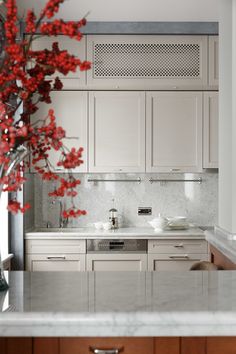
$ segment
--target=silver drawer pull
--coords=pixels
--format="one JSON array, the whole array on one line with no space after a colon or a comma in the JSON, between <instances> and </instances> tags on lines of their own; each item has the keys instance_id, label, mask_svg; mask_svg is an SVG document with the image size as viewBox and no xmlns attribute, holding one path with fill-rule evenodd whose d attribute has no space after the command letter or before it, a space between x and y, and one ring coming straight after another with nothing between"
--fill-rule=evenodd
<instances>
[{"instance_id":1,"label":"silver drawer pull","mask_svg":"<svg viewBox=\"0 0 236 354\"><path fill-rule=\"evenodd\" d=\"M119 348L105 349L100 349L92 347L89 348L89 349L92 353L97 354L117 354L121 353L124 349L124 347Z\"/></svg>"},{"instance_id":2,"label":"silver drawer pull","mask_svg":"<svg viewBox=\"0 0 236 354\"><path fill-rule=\"evenodd\" d=\"M183 248L184 246L181 242L180 244L173 246L176 248Z\"/></svg>"},{"instance_id":3,"label":"silver drawer pull","mask_svg":"<svg viewBox=\"0 0 236 354\"><path fill-rule=\"evenodd\" d=\"M186 253L186 255L175 255L169 256L169 258L174 259L189 259L189 257Z\"/></svg>"},{"instance_id":4,"label":"silver drawer pull","mask_svg":"<svg viewBox=\"0 0 236 354\"><path fill-rule=\"evenodd\" d=\"M64 260L67 258L64 256L47 256L47 259L50 260Z\"/></svg>"}]
</instances>

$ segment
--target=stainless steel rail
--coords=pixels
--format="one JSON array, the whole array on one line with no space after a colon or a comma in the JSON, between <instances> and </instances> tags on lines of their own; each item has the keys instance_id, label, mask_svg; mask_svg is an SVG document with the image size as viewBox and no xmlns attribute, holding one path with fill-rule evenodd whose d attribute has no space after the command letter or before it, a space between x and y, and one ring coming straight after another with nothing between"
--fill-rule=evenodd
<instances>
[{"instance_id":1,"label":"stainless steel rail","mask_svg":"<svg viewBox=\"0 0 236 354\"><path fill-rule=\"evenodd\" d=\"M151 184L155 182L165 183L170 182L190 182L197 183L201 184L202 182L202 178L200 177L196 179L156 179L150 178L149 181Z\"/></svg>"},{"instance_id":2,"label":"stainless steel rail","mask_svg":"<svg viewBox=\"0 0 236 354\"><path fill-rule=\"evenodd\" d=\"M105 179L89 178L86 180L89 182L95 182L93 183L102 182L134 182L141 183L141 181L142 181L140 177L136 179Z\"/></svg>"}]
</instances>

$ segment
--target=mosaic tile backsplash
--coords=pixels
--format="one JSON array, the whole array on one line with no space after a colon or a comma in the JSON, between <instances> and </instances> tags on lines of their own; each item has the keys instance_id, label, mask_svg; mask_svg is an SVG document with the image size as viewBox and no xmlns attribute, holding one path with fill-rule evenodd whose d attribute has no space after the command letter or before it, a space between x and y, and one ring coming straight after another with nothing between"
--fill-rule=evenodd
<instances>
[{"instance_id":1,"label":"mosaic tile backsplash","mask_svg":"<svg viewBox=\"0 0 236 354\"><path fill-rule=\"evenodd\" d=\"M103 221L107 221L109 217L109 209L114 206L118 210L120 226L148 226L147 221L152 219L160 213L166 216L174 216L178 215L187 216L189 222L199 225L211 226L217 223L218 177L217 173L212 172L200 174L101 174L80 174L81 184L79 188L78 200L79 206L87 211L87 215L71 221L69 227L83 227L92 226L92 222ZM53 203L52 198L48 197L48 192L53 189L53 185L47 182L42 182L37 175L34 175L30 188L26 188L26 199L32 199L32 190L34 197L34 201L33 205L34 213L31 213L31 222L27 221L27 226L36 227L46 227L47 223L54 227L59 227L59 202ZM202 184L186 182L156 183L150 184L149 179L161 178L195 179L202 176ZM135 179L141 177L141 183L129 182L100 182L98 183L88 182L88 178L111 179ZM152 207L152 216L138 216L138 207ZM63 200L63 204L67 205L67 200Z\"/></svg>"}]
</instances>

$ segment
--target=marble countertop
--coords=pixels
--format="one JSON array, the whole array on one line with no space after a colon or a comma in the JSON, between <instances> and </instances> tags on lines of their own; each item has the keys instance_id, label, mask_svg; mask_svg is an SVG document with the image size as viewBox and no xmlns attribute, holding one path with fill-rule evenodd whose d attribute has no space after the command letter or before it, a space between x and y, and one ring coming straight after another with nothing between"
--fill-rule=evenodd
<instances>
[{"instance_id":1,"label":"marble countertop","mask_svg":"<svg viewBox=\"0 0 236 354\"><path fill-rule=\"evenodd\" d=\"M119 238L127 238L131 239L138 238L147 239L151 238L156 239L166 238L164 239L173 238L177 238L181 237L181 239L188 238L203 239L205 238L204 233L200 228L195 227L191 227L186 230L168 230L157 232L151 227L125 227L114 230L110 230L106 231L102 230L97 230L93 228L66 228L62 229L58 228L53 228L49 229L45 228L35 229L31 231L26 232L25 239L46 238L44 239L53 238L66 238L97 239L107 237L114 239Z\"/></svg>"},{"instance_id":2,"label":"marble countertop","mask_svg":"<svg viewBox=\"0 0 236 354\"><path fill-rule=\"evenodd\" d=\"M0 316L0 336L7 336L222 336L227 335L236 336L236 271L220 271L202 272L198 271L176 272L31 272L18 272L8 273L10 287L8 291L0 293L0 305L3 311Z\"/></svg>"}]
</instances>

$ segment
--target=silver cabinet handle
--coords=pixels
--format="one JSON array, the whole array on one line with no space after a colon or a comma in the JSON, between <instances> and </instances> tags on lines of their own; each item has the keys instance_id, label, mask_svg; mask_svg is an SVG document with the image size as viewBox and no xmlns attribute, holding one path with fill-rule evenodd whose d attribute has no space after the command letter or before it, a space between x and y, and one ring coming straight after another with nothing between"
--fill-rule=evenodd
<instances>
[{"instance_id":1,"label":"silver cabinet handle","mask_svg":"<svg viewBox=\"0 0 236 354\"><path fill-rule=\"evenodd\" d=\"M169 256L169 258L174 259L189 259L189 257L186 253L186 255L173 255Z\"/></svg>"},{"instance_id":2,"label":"silver cabinet handle","mask_svg":"<svg viewBox=\"0 0 236 354\"><path fill-rule=\"evenodd\" d=\"M174 245L175 248L183 248L185 246L181 243L177 245Z\"/></svg>"},{"instance_id":3,"label":"silver cabinet handle","mask_svg":"<svg viewBox=\"0 0 236 354\"><path fill-rule=\"evenodd\" d=\"M97 354L116 354L121 353L124 349L124 347L119 348L105 349L100 349L92 347L89 347L89 349L92 353Z\"/></svg>"},{"instance_id":4,"label":"silver cabinet handle","mask_svg":"<svg viewBox=\"0 0 236 354\"><path fill-rule=\"evenodd\" d=\"M179 168L173 168L169 171L175 172L173 171L181 171L181 169Z\"/></svg>"},{"instance_id":5,"label":"silver cabinet handle","mask_svg":"<svg viewBox=\"0 0 236 354\"><path fill-rule=\"evenodd\" d=\"M47 259L50 260L65 260L66 258L66 256L47 256Z\"/></svg>"}]
</instances>

